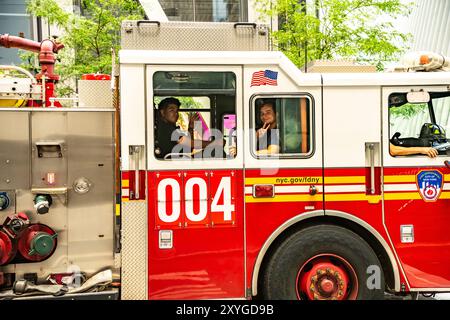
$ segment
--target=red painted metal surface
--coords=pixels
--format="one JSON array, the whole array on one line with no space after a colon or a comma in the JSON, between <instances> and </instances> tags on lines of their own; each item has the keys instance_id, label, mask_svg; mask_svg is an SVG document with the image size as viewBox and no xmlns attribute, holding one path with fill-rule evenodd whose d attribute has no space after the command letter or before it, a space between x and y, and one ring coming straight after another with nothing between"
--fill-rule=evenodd
<instances>
[{"instance_id":1,"label":"red painted metal surface","mask_svg":"<svg viewBox=\"0 0 450 320\"><path fill-rule=\"evenodd\" d=\"M14 244L11 240L11 239L5 232L1 231L0 232L0 265L4 265L8 263L14 258L16 251L16 249Z\"/></svg>"},{"instance_id":2,"label":"red painted metal surface","mask_svg":"<svg viewBox=\"0 0 450 320\"><path fill-rule=\"evenodd\" d=\"M353 216L363 221L375 229L378 234L382 237L387 244L390 250L395 254L395 249L392 245L383 220L383 204L381 195L368 195L367 190L353 191L337 191L331 192L330 187L342 186L353 186L353 190L357 190L359 186L366 188L366 183L368 168L324 168L325 180L333 181L325 184L325 210L331 210L345 213ZM400 283L405 285L405 289L409 290L404 274L400 271ZM376 177L376 186L381 180L381 178ZM400 261L396 259L397 264L400 266Z\"/></svg>"},{"instance_id":3,"label":"red painted metal surface","mask_svg":"<svg viewBox=\"0 0 450 320\"><path fill-rule=\"evenodd\" d=\"M149 269L148 280L148 293L149 299L192 299L233 298L245 296L244 273L244 227L243 204L243 175L241 170L209 170L187 171L180 170L167 172L148 172L149 211L148 258ZM219 188L220 182L224 178L230 178L231 203L235 205L234 210L231 214L231 220L220 218L220 212L212 212L212 203ZM159 249L159 230L173 230L173 249ZM207 201L207 218L199 221L191 221L201 212L200 201ZM202 179L207 187L207 199L202 199L203 192L198 185L204 183L194 179L186 186L189 180L194 178ZM158 198L158 186L162 183L172 186L159 190L165 195ZM216 206L224 205L224 194L219 193ZM180 208L180 217L174 217L167 222L163 221L178 211L173 207ZM198 199L197 204L190 208L188 203L193 199ZM192 187L192 198L186 197L186 192ZM158 204L163 212L158 214ZM172 188L180 191L176 195ZM188 204L188 211L192 210L190 216L186 210ZM172 179L168 183L166 179Z\"/></svg>"},{"instance_id":4,"label":"red painted metal surface","mask_svg":"<svg viewBox=\"0 0 450 320\"><path fill-rule=\"evenodd\" d=\"M444 190L436 202L426 202L421 197L410 198L404 197L400 199L385 201L385 221L397 253L404 269L408 280L412 288L450 288L450 233L448 229L450 218L449 214L450 202L448 191ZM450 182L450 170L445 167L434 168L384 168L385 175L394 175L400 177L416 176L422 169L439 170L443 175L445 184ZM400 225L414 225L414 243L401 243ZM391 195L398 195L402 192L390 192ZM410 182L409 185L415 184ZM389 185L394 183L386 183Z\"/></svg>"},{"instance_id":5,"label":"red painted metal surface","mask_svg":"<svg viewBox=\"0 0 450 320\"><path fill-rule=\"evenodd\" d=\"M80 78L83 80L111 80L111 76L107 74L85 74Z\"/></svg>"},{"instance_id":6,"label":"red painted metal surface","mask_svg":"<svg viewBox=\"0 0 450 320\"><path fill-rule=\"evenodd\" d=\"M146 200L146 170L139 170L139 186L137 186L136 181L136 171L122 171L121 175L122 181L122 187L121 185L122 193L122 198L124 201L133 200ZM139 188L139 192L137 197L136 189Z\"/></svg>"},{"instance_id":7,"label":"red painted metal surface","mask_svg":"<svg viewBox=\"0 0 450 320\"><path fill-rule=\"evenodd\" d=\"M323 194L320 190L316 195L312 196L309 193L311 182L301 178L318 178L321 182L314 184L319 187L322 185L322 168L312 169L280 169L270 175L266 175L265 170L246 170L246 187L251 187L255 183L271 181L275 186L275 198L261 199L261 202L251 202L253 197L250 193L246 192L247 201L245 205L246 207L246 219L247 267L246 271L247 281L250 287L256 260L262 247L267 240L275 231L279 227L284 223L293 217L313 211L323 211ZM293 188L302 188L301 193L294 190L290 191ZM302 202L295 198L297 194L302 197ZM289 196L293 196L293 201L289 201ZM283 187L282 194L279 187ZM274 179L273 181L266 179Z\"/></svg>"},{"instance_id":8,"label":"red painted metal surface","mask_svg":"<svg viewBox=\"0 0 450 320\"><path fill-rule=\"evenodd\" d=\"M244 297L244 234L246 242L246 266L245 273L247 289L251 288L252 278L256 260L264 243L283 223L296 216L310 212L339 211L360 219L375 229L398 258L397 262L403 270L412 288L437 288L450 287L450 246L450 239L446 227L448 223L447 209L450 201L445 193L437 202L427 203L422 199L407 199L412 193L417 198L418 189L411 190L411 183L405 183L404 191L401 185L405 175L416 175L420 169L384 168L385 185L396 184L400 191L384 191L385 214L383 218L383 199L378 186L374 195L367 193L367 168L350 168L328 169L315 168L309 169L280 169L268 177L262 170L247 170L244 182L242 171L216 170L148 172L149 217L149 299L183 299ZM235 208L229 220L219 221L225 214L211 211L211 205L223 177L231 177L231 203ZM252 186L261 182L275 185L274 197L254 199L252 193ZM174 230L174 248L167 250L158 249L158 230ZM400 240L400 228L401 224L414 224L416 240L411 244L403 244ZM207 187L207 199L202 198L200 187L193 183L193 191L186 196L186 182L191 178L204 180ZM170 222L160 220L157 206L172 214L174 204L179 206L180 216ZM158 185L165 179L173 179L174 186L178 186L178 198L170 186L165 190L163 200L158 194ZM208 209L207 216L193 222L186 214L186 203L195 216L202 212L201 207L204 200ZM329 286L333 291L333 284L325 279L321 285L324 292ZM409 290L404 274L400 271L400 282ZM312 184L318 189L315 195L308 193ZM382 177L375 177L376 185L381 184ZM222 193L217 203L224 203ZM381 175L381 170L375 170L376 176ZM244 233L244 204L246 229ZM351 279L351 272L343 272ZM450 179L444 176L447 184ZM439 169L445 174L444 167ZM401 199L393 199L393 195ZM318 265L327 261L319 261Z\"/></svg>"}]
</instances>

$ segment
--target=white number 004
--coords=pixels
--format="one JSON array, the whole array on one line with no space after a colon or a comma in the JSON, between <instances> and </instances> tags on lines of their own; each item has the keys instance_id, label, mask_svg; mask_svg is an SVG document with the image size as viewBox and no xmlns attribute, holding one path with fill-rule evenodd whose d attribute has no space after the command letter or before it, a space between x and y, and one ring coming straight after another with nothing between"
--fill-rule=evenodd
<instances>
[{"instance_id":1,"label":"white number 004","mask_svg":"<svg viewBox=\"0 0 450 320\"><path fill-rule=\"evenodd\" d=\"M163 223L172 223L176 221L180 218L181 210L181 201L180 197L181 191L180 185L178 181L172 178L167 178L160 181L157 189L158 201L158 205L157 209L159 218ZM197 177L192 177L185 184L185 210L187 219L193 222L199 222L204 220L208 213L208 204L206 200L208 196L207 191L207 184L204 179ZM231 221L235 207L232 203L231 186L231 177L222 177L211 203L211 212L222 212L224 221ZM171 190L172 206L172 212L167 213L166 200L166 192L168 186ZM200 199L198 213L194 212L194 203L191 199ZM198 187L198 198L194 198L194 186ZM219 200L223 193L223 204L219 204Z\"/></svg>"}]
</instances>

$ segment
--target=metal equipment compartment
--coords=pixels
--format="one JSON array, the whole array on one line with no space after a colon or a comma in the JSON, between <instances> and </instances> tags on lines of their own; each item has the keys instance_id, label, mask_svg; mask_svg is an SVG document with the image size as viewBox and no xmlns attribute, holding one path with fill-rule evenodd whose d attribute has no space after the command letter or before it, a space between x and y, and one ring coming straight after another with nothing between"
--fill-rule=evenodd
<instances>
[{"instance_id":1,"label":"metal equipment compartment","mask_svg":"<svg viewBox=\"0 0 450 320\"><path fill-rule=\"evenodd\" d=\"M267 25L248 23L235 23L213 22L209 23L175 22L167 22L161 23L157 21L147 21L123 21L122 25L121 42L123 50L131 49L136 50L171 50L224 51L267 51L270 47L269 34Z\"/></svg>"},{"instance_id":2,"label":"metal equipment compartment","mask_svg":"<svg viewBox=\"0 0 450 320\"><path fill-rule=\"evenodd\" d=\"M18 108L0 108L0 118L2 122L0 129L0 195L9 200L7 208L0 210L0 224L12 215L25 214L35 229L28 233L31 242L22 242L31 247L21 251L17 248L17 254L11 261L0 266L0 272L4 274L14 274L16 279L22 278L27 274L34 274L39 283L43 283L50 274L61 274L76 270L89 276L101 270L114 268L114 233L115 215L114 154L115 150L114 131L114 109ZM20 242L23 233L18 233L12 242ZM55 240L53 251L44 246L51 244L51 239Z\"/></svg>"}]
</instances>

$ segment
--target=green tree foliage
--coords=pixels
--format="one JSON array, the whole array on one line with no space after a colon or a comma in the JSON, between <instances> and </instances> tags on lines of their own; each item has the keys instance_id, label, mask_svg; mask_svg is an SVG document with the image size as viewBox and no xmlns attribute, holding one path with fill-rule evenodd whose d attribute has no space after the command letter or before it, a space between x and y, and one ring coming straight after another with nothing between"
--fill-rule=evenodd
<instances>
[{"instance_id":1,"label":"green tree foliage","mask_svg":"<svg viewBox=\"0 0 450 320\"><path fill-rule=\"evenodd\" d=\"M426 104L415 104L407 103L403 105L398 107L391 107L390 110L390 115L394 117L400 117L405 119L409 119L415 116L420 113L427 113L428 111L428 105Z\"/></svg>"},{"instance_id":2,"label":"green tree foliage","mask_svg":"<svg viewBox=\"0 0 450 320\"><path fill-rule=\"evenodd\" d=\"M179 100L181 104L180 108L185 109L195 109L210 108L207 106L202 105L199 101L197 101L192 97L176 96L178 97L173 97ZM157 105L164 99L168 97L166 97L155 97L154 100L155 105Z\"/></svg>"},{"instance_id":3,"label":"green tree foliage","mask_svg":"<svg viewBox=\"0 0 450 320\"><path fill-rule=\"evenodd\" d=\"M81 8L82 15L67 13L53 0L30 0L27 4L27 10L31 15L45 19L47 22L60 28L63 35L58 41L63 43L66 47L58 53L60 62L56 64L56 73L61 76L61 83L59 87L59 95L70 95L73 91L73 82L67 80L79 79L82 74L91 73L111 73L112 59L112 48L116 53L120 48L120 37L121 21L126 20L134 20L143 19L145 14L138 1L130 0L81 0ZM30 53L22 54L22 59L28 64L32 63Z\"/></svg>"},{"instance_id":4,"label":"green tree foliage","mask_svg":"<svg viewBox=\"0 0 450 320\"><path fill-rule=\"evenodd\" d=\"M306 2L297 0L255 0L258 10L263 17L278 18L280 28L272 34L275 46L282 51L299 67L310 61L321 59L351 58L360 61L367 61L381 68L384 61L390 61L395 58L403 51L410 36L397 31L387 17L393 19L410 14L411 5L405 5L399 0L307 0Z\"/></svg>"}]
</instances>

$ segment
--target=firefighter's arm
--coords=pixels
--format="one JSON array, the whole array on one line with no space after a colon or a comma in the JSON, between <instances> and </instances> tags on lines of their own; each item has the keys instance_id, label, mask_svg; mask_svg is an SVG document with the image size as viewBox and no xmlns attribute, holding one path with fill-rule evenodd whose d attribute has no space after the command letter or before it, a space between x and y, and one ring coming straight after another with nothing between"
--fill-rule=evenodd
<instances>
[{"instance_id":1,"label":"firefighter's arm","mask_svg":"<svg viewBox=\"0 0 450 320\"><path fill-rule=\"evenodd\" d=\"M200 149L202 149L206 147L209 143L209 141L198 140L192 139L187 136L183 136L178 140L178 144L191 148L191 150L195 148Z\"/></svg>"},{"instance_id":2,"label":"firefighter's arm","mask_svg":"<svg viewBox=\"0 0 450 320\"><path fill-rule=\"evenodd\" d=\"M396 146L391 143L390 144L390 154L393 156L402 156L420 154L426 155L431 158L437 157L438 153L439 152L435 149L431 147L406 147Z\"/></svg>"},{"instance_id":3,"label":"firefighter's arm","mask_svg":"<svg viewBox=\"0 0 450 320\"><path fill-rule=\"evenodd\" d=\"M278 154L280 150L280 147L278 145L274 144L273 145L269 145L267 149L264 149L256 151L256 154L259 155L265 155L274 154Z\"/></svg>"},{"instance_id":4,"label":"firefighter's arm","mask_svg":"<svg viewBox=\"0 0 450 320\"><path fill-rule=\"evenodd\" d=\"M213 141L209 141L194 139L192 139L187 136L182 136L178 141L179 144L190 147L192 150L197 149L203 149L207 147L209 145L216 146L222 146L223 144L223 140L221 139L216 139Z\"/></svg>"}]
</instances>

